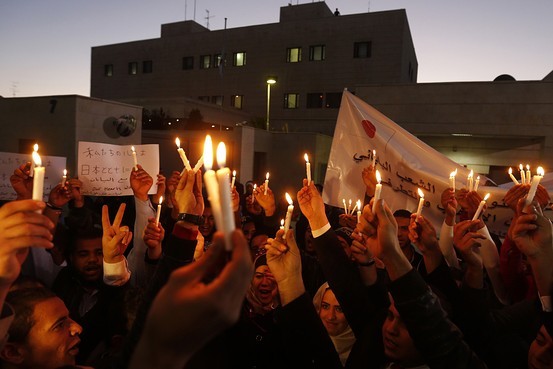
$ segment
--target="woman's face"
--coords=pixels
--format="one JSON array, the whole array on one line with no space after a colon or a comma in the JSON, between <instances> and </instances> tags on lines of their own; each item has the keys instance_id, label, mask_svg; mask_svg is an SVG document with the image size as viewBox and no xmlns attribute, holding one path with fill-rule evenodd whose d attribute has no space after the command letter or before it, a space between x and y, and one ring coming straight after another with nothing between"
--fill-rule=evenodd
<instances>
[{"instance_id":1,"label":"woman's face","mask_svg":"<svg viewBox=\"0 0 553 369\"><path fill-rule=\"evenodd\" d=\"M255 294L260 301L265 307L272 304L278 292L276 280L270 271L269 267L266 265L260 265L255 271L252 281L252 285Z\"/></svg>"},{"instance_id":2,"label":"woman's face","mask_svg":"<svg viewBox=\"0 0 553 369\"><path fill-rule=\"evenodd\" d=\"M335 336L340 334L344 332L348 327L348 323L342 310L340 305L331 289L327 289L324 293L322 298L320 310L319 315L327 331L330 336Z\"/></svg>"}]
</instances>

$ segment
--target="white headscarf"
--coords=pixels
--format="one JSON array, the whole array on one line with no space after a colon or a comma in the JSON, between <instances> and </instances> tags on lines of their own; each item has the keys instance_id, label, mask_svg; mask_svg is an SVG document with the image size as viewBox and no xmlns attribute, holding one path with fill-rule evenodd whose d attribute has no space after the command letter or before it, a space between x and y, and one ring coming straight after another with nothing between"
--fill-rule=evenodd
<instances>
[{"instance_id":1,"label":"white headscarf","mask_svg":"<svg viewBox=\"0 0 553 369\"><path fill-rule=\"evenodd\" d=\"M342 364L344 367L353 345L356 339L353 332L351 328L348 324L346 329L341 333L335 336L329 335L334 345L336 350L339 355ZM313 298L313 302L316 310L319 315L320 313L321 307L324 294L330 288L328 282L326 282L320 286Z\"/></svg>"}]
</instances>

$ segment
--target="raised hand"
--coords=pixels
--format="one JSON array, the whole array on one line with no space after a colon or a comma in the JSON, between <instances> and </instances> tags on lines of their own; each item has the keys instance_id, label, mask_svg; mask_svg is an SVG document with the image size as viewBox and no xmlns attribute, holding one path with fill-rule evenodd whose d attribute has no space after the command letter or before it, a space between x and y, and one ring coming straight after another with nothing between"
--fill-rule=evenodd
<instances>
[{"instance_id":1,"label":"raised hand","mask_svg":"<svg viewBox=\"0 0 553 369\"><path fill-rule=\"evenodd\" d=\"M264 184L254 190L254 195L257 202L264 210L266 216L272 216L276 209L275 198L273 192L270 188L267 188L267 195L265 195L265 184Z\"/></svg>"},{"instance_id":2,"label":"raised hand","mask_svg":"<svg viewBox=\"0 0 553 369\"><path fill-rule=\"evenodd\" d=\"M71 178L66 181L66 186L70 192L72 198L74 202L74 206L77 208L80 208L84 206L84 196L81 191L83 184L78 178Z\"/></svg>"},{"instance_id":3,"label":"raised hand","mask_svg":"<svg viewBox=\"0 0 553 369\"><path fill-rule=\"evenodd\" d=\"M153 197L153 202L155 203L159 203L159 200L161 196L165 196L167 186L166 183L166 178L163 174L159 173L157 176L156 184L157 188L156 194Z\"/></svg>"},{"instance_id":4,"label":"raised hand","mask_svg":"<svg viewBox=\"0 0 553 369\"><path fill-rule=\"evenodd\" d=\"M160 222L156 226L156 221L154 217L150 217L148 220L148 224L144 230L143 239L145 243L148 248L148 257L153 260L157 260L161 255L162 250L161 248L163 239L165 235L165 231Z\"/></svg>"},{"instance_id":5,"label":"raised hand","mask_svg":"<svg viewBox=\"0 0 553 369\"><path fill-rule=\"evenodd\" d=\"M53 206L61 208L71 200L72 196L71 191L68 186L61 186L61 182L51 190L49 194L49 198L48 202Z\"/></svg>"},{"instance_id":6,"label":"raised hand","mask_svg":"<svg viewBox=\"0 0 553 369\"><path fill-rule=\"evenodd\" d=\"M107 204L102 206L102 219L103 233L102 242L103 256L106 263L118 263L124 259L124 253L129 244L132 239L132 233L127 226L121 226L126 204L122 203L119 208L112 225L109 218L109 212Z\"/></svg>"},{"instance_id":7,"label":"raised hand","mask_svg":"<svg viewBox=\"0 0 553 369\"><path fill-rule=\"evenodd\" d=\"M148 192L153 184L153 179L143 168L139 163L137 166L138 170L132 170L130 177L130 185L132 189L134 196L143 201L148 200Z\"/></svg>"},{"instance_id":8,"label":"raised hand","mask_svg":"<svg viewBox=\"0 0 553 369\"><path fill-rule=\"evenodd\" d=\"M186 213L196 215L202 215L204 210L204 202L201 189L202 187L202 180L201 171L195 172L185 170L179 180L175 193L176 207L179 213Z\"/></svg>"},{"instance_id":9,"label":"raised hand","mask_svg":"<svg viewBox=\"0 0 553 369\"><path fill-rule=\"evenodd\" d=\"M28 199L32 199L33 178L29 176L30 172L31 163L27 161L27 163L20 165L14 172L10 178L10 182L13 188L17 195L18 200Z\"/></svg>"},{"instance_id":10,"label":"raised hand","mask_svg":"<svg viewBox=\"0 0 553 369\"><path fill-rule=\"evenodd\" d=\"M553 254L553 247L552 226L550 220L545 217L536 202L531 205L531 213L528 214L522 213L525 201L524 199L520 199L517 205L517 216L514 221L515 223L512 229L512 238L518 248L529 258L537 258L544 254L549 255Z\"/></svg>"},{"instance_id":11,"label":"raised hand","mask_svg":"<svg viewBox=\"0 0 553 369\"><path fill-rule=\"evenodd\" d=\"M367 196L373 197L374 195L377 182L376 177L376 173L375 169L372 165L368 165L370 166L364 168L361 175L362 177L363 183L365 184L366 188L366 192Z\"/></svg>"},{"instance_id":12,"label":"raised hand","mask_svg":"<svg viewBox=\"0 0 553 369\"><path fill-rule=\"evenodd\" d=\"M477 232L481 225L481 220L466 220L456 224L454 227L454 236L453 241L455 246L459 251L467 264L482 268L482 258L478 250L481 244L481 240L485 240L485 236Z\"/></svg>"},{"instance_id":13,"label":"raised hand","mask_svg":"<svg viewBox=\"0 0 553 369\"><path fill-rule=\"evenodd\" d=\"M317 230L329 223L325 212L325 208L323 200L319 192L312 181L308 185L307 179L303 179L303 188L297 193L297 198L301 211L308 220L312 230Z\"/></svg>"}]
</instances>

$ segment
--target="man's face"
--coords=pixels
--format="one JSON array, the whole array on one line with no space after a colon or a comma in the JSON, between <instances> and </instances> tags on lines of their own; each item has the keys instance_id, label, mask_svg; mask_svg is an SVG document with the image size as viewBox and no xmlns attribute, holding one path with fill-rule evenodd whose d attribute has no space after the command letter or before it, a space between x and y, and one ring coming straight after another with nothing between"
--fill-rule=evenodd
<instances>
[{"instance_id":1,"label":"man's face","mask_svg":"<svg viewBox=\"0 0 553 369\"><path fill-rule=\"evenodd\" d=\"M348 327L348 323L343 312L341 307L334 294L332 290L328 289L324 292L321 304L319 315L327 331L330 336L335 336L340 334L344 332Z\"/></svg>"},{"instance_id":2,"label":"man's face","mask_svg":"<svg viewBox=\"0 0 553 369\"><path fill-rule=\"evenodd\" d=\"M250 244L250 249L253 261L256 257L264 253L265 251L265 245L267 244L268 236L263 234L258 234L258 235L252 238Z\"/></svg>"},{"instance_id":3,"label":"man's face","mask_svg":"<svg viewBox=\"0 0 553 369\"><path fill-rule=\"evenodd\" d=\"M528 355L528 369L549 369L553 368L553 341L551 337L548 333L544 326L542 325L535 339L532 343L529 350Z\"/></svg>"},{"instance_id":4,"label":"man's face","mask_svg":"<svg viewBox=\"0 0 553 369\"><path fill-rule=\"evenodd\" d=\"M393 303L389 307L387 316L382 327L382 331L385 355L390 360L405 366L418 365L423 362L419 353L415 347L412 339L400 316Z\"/></svg>"},{"instance_id":5,"label":"man's face","mask_svg":"<svg viewBox=\"0 0 553 369\"><path fill-rule=\"evenodd\" d=\"M271 304L274 300L278 292L276 281L269 268L267 265L260 265L255 271L254 276L252 280L252 284L255 294L262 304L262 305L267 306Z\"/></svg>"},{"instance_id":6,"label":"man's face","mask_svg":"<svg viewBox=\"0 0 553 369\"><path fill-rule=\"evenodd\" d=\"M213 215L212 210L210 207L206 207L203 212L204 222L203 224L199 225L199 230L201 234L205 237L210 237L213 232L214 232L215 228L215 223Z\"/></svg>"},{"instance_id":7,"label":"man's face","mask_svg":"<svg viewBox=\"0 0 553 369\"><path fill-rule=\"evenodd\" d=\"M253 222L248 222L243 225L242 230L247 241L250 243L253 235L255 234L256 230L255 223Z\"/></svg>"},{"instance_id":8,"label":"man's face","mask_svg":"<svg viewBox=\"0 0 553 369\"><path fill-rule=\"evenodd\" d=\"M398 240L401 248L403 249L408 246L410 245L409 234L409 229L410 219L408 218L399 217L395 217L395 219L398 225Z\"/></svg>"},{"instance_id":9,"label":"man's face","mask_svg":"<svg viewBox=\"0 0 553 369\"><path fill-rule=\"evenodd\" d=\"M103 270L103 263L102 238L95 238L93 239L80 239L76 241L75 249L71 256L71 262L74 268L83 280L89 282L94 282L99 280L102 278Z\"/></svg>"},{"instance_id":10,"label":"man's face","mask_svg":"<svg viewBox=\"0 0 553 369\"><path fill-rule=\"evenodd\" d=\"M21 348L24 353L24 366L31 368L57 368L66 365L75 365L75 358L79 351L78 345L80 341L79 335L82 331L82 327L70 318L67 308L61 299L54 297L36 304L34 310L32 318L35 323L30 330L25 343L23 343Z\"/></svg>"}]
</instances>

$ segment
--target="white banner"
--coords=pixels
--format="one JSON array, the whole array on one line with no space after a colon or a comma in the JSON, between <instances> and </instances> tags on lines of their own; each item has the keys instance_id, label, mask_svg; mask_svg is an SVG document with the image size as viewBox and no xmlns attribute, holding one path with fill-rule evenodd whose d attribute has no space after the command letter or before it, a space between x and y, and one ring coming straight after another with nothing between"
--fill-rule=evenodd
<instances>
[{"instance_id":1,"label":"white banner","mask_svg":"<svg viewBox=\"0 0 553 369\"><path fill-rule=\"evenodd\" d=\"M424 194L424 207L421 213L439 229L444 219L444 210L441 206L441 194L449 185L449 174L457 168L456 189L466 187L466 181L470 170L456 163L418 139L371 106L347 91L344 91L333 140L323 190L324 203L343 208L343 199L356 201L364 198L365 188L362 178L362 170L372 164L373 157L372 152L376 149L376 167L381 173L383 186L381 196L393 210L406 209L412 212L416 212L419 200L417 189L421 189ZM487 209L483 214L483 218L490 230L504 238L513 213L502 200L508 188L483 185L488 178L480 174L481 180L478 192L483 198L486 193L491 193L487 203ZM474 173L475 180L479 173Z\"/></svg>"},{"instance_id":2,"label":"white banner","mask_svg":"<svg viewBox=\"0 0 553 369\"><path fill-rule=\"evenodd\" d=\"M131 145L115 145L91 142L79 142L78 151L78 171L77 176L83 183L83 192L85 195L104 196L124 196L133 194L130 185L130 174L134 165L134 162L132 154ZM154 178L154 183L156 176L159 172L159 145L155 144L147 145L134 145L138 162L148 174ZM156 193L156 187L154 184L149 191L150 195Z\"/></svg>"},{"instance_id":3,"label":"white banner","mask_svg":"<svg viewBox=\"0 0 553 369\"><path fill-rule=\"evenodd\" d=\"M10 178L16 169L21 165L31 161L31 154L24 154L0 152L0 200L16 200L16 194L11 185ZM55 186L61 182L63 174L63 171L66 167L66 157L47 156L40 154L42 160L42 164L45 166L44 191L44 201L46 201L50 192Z\"/></svg>"}]
</instances>

